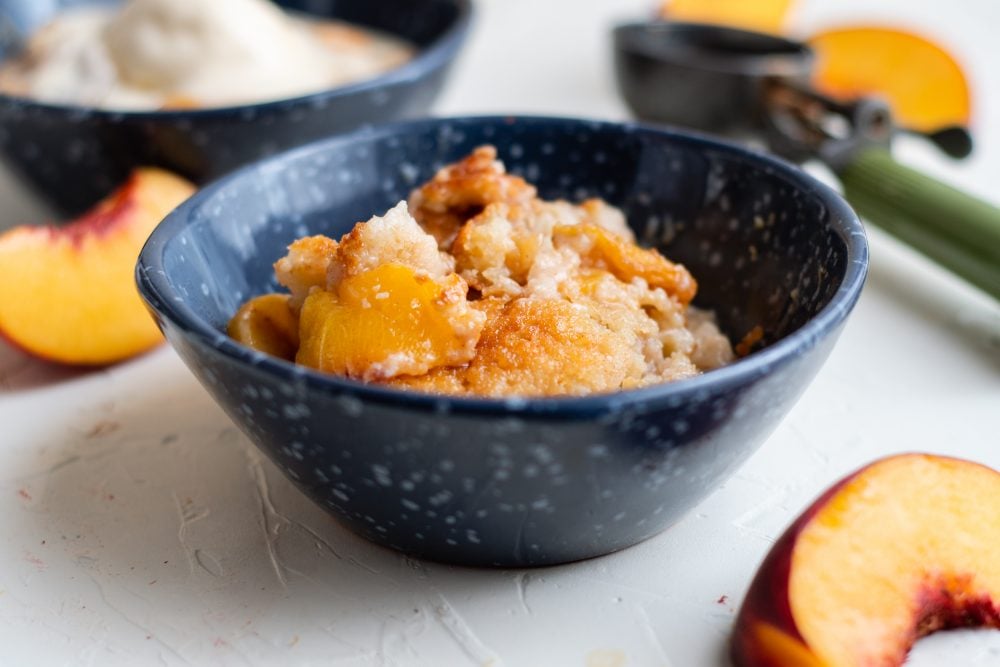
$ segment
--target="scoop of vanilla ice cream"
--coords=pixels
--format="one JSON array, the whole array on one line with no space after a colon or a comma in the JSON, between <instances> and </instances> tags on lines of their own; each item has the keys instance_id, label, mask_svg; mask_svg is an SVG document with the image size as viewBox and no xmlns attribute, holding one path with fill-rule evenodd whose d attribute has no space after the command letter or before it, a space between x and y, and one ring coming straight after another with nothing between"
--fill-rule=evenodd
<instances>
[{"instance_id":1,"label":"scoop of vanilla ice cream","mask_svg":"<svg viewBox=\"0 0 1000 667\"><path fill-rule=\"evenodd\" d=\"M105 27L102 37L124 85L193 98L209 105L218 100L227 103L293 96L321 89L330 82L331 55L301 21L296 21L266 0L130 0Z\"/></svg>"},{"instance_id":2,"label":"scoop of vanilla ice cream","mask_svg":"<svg viewBox=\"0 0 1000 667\"><path fill-rule=\"evenodd\" d=\"M99 33L106 21L105 13L86 8L73 11L71 21L57 21L41 29L28 44L29 51L27 61L31 66L25 77L26 92L35 98L45 102L66 103L82 102L89 103L102 101L117 84L117 74L104 49L94 38Z\"/></svg>"}]
</instances>

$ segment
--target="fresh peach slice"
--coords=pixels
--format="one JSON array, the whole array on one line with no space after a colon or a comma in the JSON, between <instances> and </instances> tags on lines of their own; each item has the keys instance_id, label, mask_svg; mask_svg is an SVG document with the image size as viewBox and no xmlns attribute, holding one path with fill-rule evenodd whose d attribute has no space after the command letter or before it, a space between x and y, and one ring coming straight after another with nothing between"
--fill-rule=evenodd
<instances>
[{"instance_id":1,"label":"fresh peach slice","mask_svg":"<svg viewBox=\"0 0 1000 667\"><path fill-rule=\"evenodd\" d=\"M788 15L795 0L669 0L661 6L661 15L671 20L720 24L751 30L772 33L781 33L787 22Z\"/></svg>"},{"instance_id":2,"label":"fresh peach slice","mask_svg":"<svg viewBox=\"0 0 1000 667\"><path fill-rule=\"evenodd\" d=\"M288 361L294 361L299 344L298 322L290 303L290 296L281 294L267 294L248 301L239 309L228 325L228 335L241 343L257 350Z\"/></svg>"},{"instance_id":3,"label":"fresh peach slice","mask_svg":"<svg viewBox=\"0 0 1000 667\"><path fill-rule=\"evenodd\" d=\"M915 640L935 630L971 626L1000 627L1000 473L972 462L936 456L911 454L888 458L867 466L834 486L801 515L771 549L751 586L738 617L732 643L732 656L737 667L892 667L901 665Z\"/></svg>"},{"instance_id":4,"label":"fresh peach slice","mask_svg":"<svg viewBox=\"0 0 1000 667\"><path fill-rule=\"evenodd\" d=\"M871 27L847 27L815 34L809 41L817 56L813 83L819 90L835 97L850 99L866 95L883 96L890 104L896 120L903 126L916 131L929 132L952 126L964 127L970 123L971 103L969 87L963 70L953 57L939 46L921 37L897 30Z\"/></svg>"},{"instance_id":5,"label":"fresh peach slice","mask_svg":"<svg viewBox=\"0 0 1000 667\"><path fill-rule=\"evenodd\" d=\"M599 268L604 268L621 280L628 282L637 277L642 278L653 288L661 288L685 305L693 299L697 290L697 283L684 266L672 263L654 249L641 248L628 240L594 224L560 225L554 231L554 239L557 244L563 242L577 243L576 248L586 260Z\"/></svg>"},{"instance_id":6,"label":"fresh peach slice","mask_svg":"<svg viewBox=\"0 0 1000 667\"><path fill-rule=\"evenodd\" d=\"M111 363L137 354L157 345L162 339L139 296L132 278L137 257L150 232L170 211L194 192L194 185L161 170L143 169L136 171L124 186L82 217L65 227L21 226L0 235L0 331L16 345L33 354L57 362L86 365Z\"/></svg>"},{"instance_id":7,"label":"fresh peach slice","mask_svg":"<svg viewBox=\"0 0 1000 667\"><path fill-rule=\"evenodd\" d=\"M486 316L470 306L466 299L468 285L458 276L452 273L442 284L419 274L411 268L397 264L384 264L367 272L346 278L339 283L335 292L317 290L306 298L300 317L301 346L296 359L298 363L337 374L369 381L387 379L402 375L421 375L436 367L460 365L472 359Z\"/></svg>"}]
</instances>

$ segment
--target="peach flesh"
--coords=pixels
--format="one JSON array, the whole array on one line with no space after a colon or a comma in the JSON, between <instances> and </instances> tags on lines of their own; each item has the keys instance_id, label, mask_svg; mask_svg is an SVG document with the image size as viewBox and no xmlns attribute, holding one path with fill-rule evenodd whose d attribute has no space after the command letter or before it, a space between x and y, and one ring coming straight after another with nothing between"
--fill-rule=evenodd
<instances>
[{"instance_id":1,"label":"peach flesh","mask_svg":"<svg viewBox=\"0 0 1000 667\"><path fill-rule=\"evenodd\" d=\"M316 290L307 297L300 316L300 347L296 356L297 363L329 372L370 381L404 375L420 375L435 367L464 364L474 356L476 342L485 318L467 305L465 298L467 285L455 274L441 284L418 274L412 269L398 264L383 264L375 269L343 279L334 292Z\"/></svg>"},{"instance_id":2,"label":"peach flesh","mask_svg":"<svg viewBox=\"0 0 1000 667\"><path fill-rule=\"evenodd\" d=\"M937 456L905 455L878 461L837 484L820 498L781 536L760 568L737 619L732 648L734 663L739 666L889 667L902 664L916 639L936 630L963 627L1000 627L1000 496L1000 474L977 464Z\"/></svg>"},{"instance_id":3,"label":"peach flesh","mask_svg":"<svg viewBox=\"0 0 1000 667\"><path fill-rule=\"evenodd\" d=\"M136 171L125 185L83 217L64 227L21 226L0 235L0 332L21 350L48 360L69 364L86 365L111 363L145 351L159 343L162 337L141 302L132 277L136 258L149 233L169 211L195 191L192 185L164 171L145 169Z\"/></svg>"}]
</instances>

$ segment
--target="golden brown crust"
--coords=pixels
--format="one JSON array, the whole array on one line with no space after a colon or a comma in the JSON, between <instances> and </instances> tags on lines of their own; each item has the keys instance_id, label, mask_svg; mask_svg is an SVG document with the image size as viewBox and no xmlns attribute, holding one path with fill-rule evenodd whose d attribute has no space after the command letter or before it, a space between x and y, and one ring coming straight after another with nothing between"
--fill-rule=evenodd
<instances>
[{"instance_id":1,"label":"golden brown crust","mask_svg":"<svg viewBox=\"0 0 1000 667\"><path fill-rule=\"evenodd\" d=\"M731 347L710 316L687 307L698 287L688 271L655 251L638 247L621 211L596 198L579 203L537 200L533 186L505 172L492 147L483 147L459 163L441 170L432 181L413 193L411 201L357 226L338 243L318 236L293 244L288 257L278 263L279 279L292 290L293 299L317 290L304 314L298 362L370 382L431 393L498 397L576 395L629 389L687 377L732 360Z\"/></svg>"},{"instance_id":2,"label":"golden brown crust","mask_svg":"<svg viewBox=\"0 0 1000 667\"><path fill-rule=\"evenodd\" d=\"M410 199L412 213L421 226L436 239L443 250L449 248L459 231L460 227L491 203L525 204L534 199L537 190L522 178L507 174L503 164L496 160L496 149L491 146L482 146L461 161L440 170L431 181L412 193Z\"/></svg>"},{"instance_id":3,"label":"golden brown crust","mask_svg":"<svg viewBox=\"0 0 1000 667\"><path fill-rule=\"evenodd\" d=\"M342 237L335 256L328 269L328 288L333 288L343 279L356 276L385 264L391 263L409 267L419 272L440 280L453 271L453 260L439 251L435 242L416 222L409 213L405 202L401 202L383 216L375 216L368 221L356 224L350 232Z\"/></svg>"},{"instance_id":4,"label":"golden brown crust","mask_svg":"<svg viewBox=\"0 0 1000 667\"><path fill-rule=\"evenodd\" d=\"M593 224L585 223L572 226L561 226L554 231L555 245L570 244L583 259L584 265L606 269L624 282L630 282L636 278L641 278L652 288L661 288L685 306L693 299L697 291L697 283L684 266L670 262L655 249L642 248L603 228Z\"/></svg>"},{"instance_id":5,"label":"golden brown crust","mask_svg":"<svg viewBox=\"0 0 1000 667\"><path fill-rule=\"evenodd\" d=\"M466 373L468 389L475 394L489 396L583 395L594 392L612 391L640 384L645 368L645 363L633 337L605 326L590 308L563 300L525 298L511 301L484 331L476 354Z\"/></svg>"},{"instance_id":6,"label":"golden brown crust","mask_svg":"<svg viewBox=\"0 0 1000 667\"><path fill-rule=\"evenodd\" d=\"M294 312L298 312L306 298L314 288L326 289L328 269L335 256L338 246L337 242L325 236L318 235L299 239L289 246L287 255L274 263L274 269L278 283L287 288L291 293L290 304Z\"/></svg>"},{"instance_id":7,"label":"golden brown crust","mask_svg":"<svg viewBox=\"0 0 1000 667\"><path fill-rule=\"evenodd\" d=\"M433 393L464 394L498 397L515 395L522 396L582 395L642 386L646 370L646 364L636 337L627 327L612 329L596 309L559 299L522 298L504 302L498 299L490 300L488 320L478 344L475 356L466 368L437 369L424 376L398 378L389 384Z\"/></svg>"}]
</instances>

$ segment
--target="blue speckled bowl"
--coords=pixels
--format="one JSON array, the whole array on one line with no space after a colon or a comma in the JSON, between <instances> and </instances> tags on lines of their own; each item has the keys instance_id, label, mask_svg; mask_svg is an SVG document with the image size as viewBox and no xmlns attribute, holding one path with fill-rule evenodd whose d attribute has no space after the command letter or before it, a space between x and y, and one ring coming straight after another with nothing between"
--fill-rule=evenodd
<instances>
[{"instance_id":1,"label":"blue speckled bowl","mask_svg":"<svg viewBox=\"0 0 1000 667\"><path fill-rule=\"evenodd\" d=\"M470 0L276 0L286 8L376 28L412 41L419 46L418 56L406 65L376 78L294 99L219 109L126 113L40 103L0 94L0 153L7 164L55 208L70 216L81 212L121 183L136 165L159 165L199 182L221 176L234 168L273 153L363 125L424 115L437 95L470 27L472 8ZM16 47L18 36L27 34L47 22L60 9L87 4L118 4L112 0L61 0L52 3L35 0L0 0L0 59Z\"/></svg>"},{"instance_id":2,"label":"blue speckled bowl","mask_svg":"<svg viewBox=\"0 0 1000 667\"><path fill-rule=\"evenodd\" d=\"M266 160L207 187L164 220L143 250L137 269L138 286L170 342L231 418L302 490L356 532L380 544L421 557L462 564L505 566L549 565L601 555L632 545L660 532L709 494L759 446L794 403L826 358L862 287L868 262L865 238L857 217L835 193L786 163L710 140L642 126L540 118L467 118L409 122L356 132ZM342 235L356 222L391 207L440 166L489 141L512 169L537 183L544 198L601 196L624 208L639 236L689 266L702 285L697 304L717 310L723 329L737 339L759 324L765 331L766 348L732 365L691 380L639 390L583 398L494 400L446 398L370 386L310 371L247 349L223 335L226 322L246 298L275 289L271 266L291 240L306 234Z\"/></svg>"}]
</instances>

